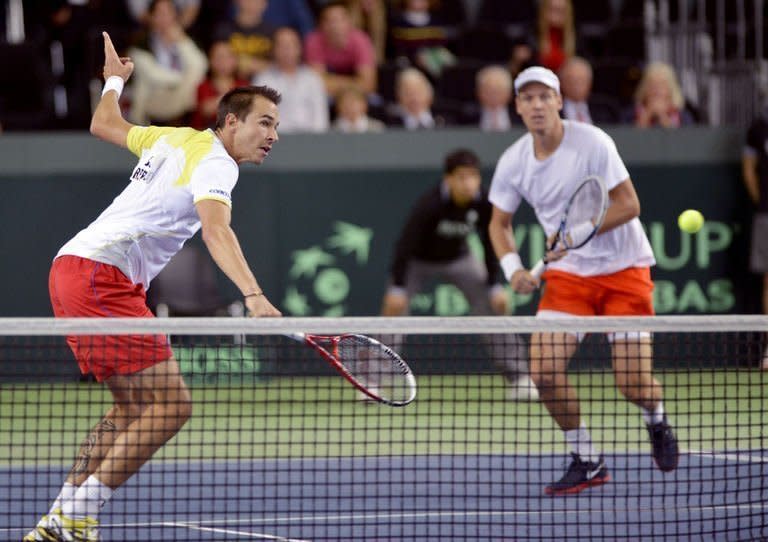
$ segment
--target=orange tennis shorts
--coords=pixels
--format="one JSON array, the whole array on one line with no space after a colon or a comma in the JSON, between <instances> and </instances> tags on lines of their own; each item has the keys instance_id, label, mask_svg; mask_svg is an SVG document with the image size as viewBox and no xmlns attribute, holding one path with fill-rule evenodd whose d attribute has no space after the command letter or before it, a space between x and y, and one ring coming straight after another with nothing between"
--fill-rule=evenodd
<instances>
[{"instance_id":1,"label":"orange tennis shorts","mask_svg":"<svg viewBox=\"0 0 768 542\"><path fill-rule=\"evenodd\" d=\"M652 294L654 286L650 276L650 267L627 268L613 274L584 277L557 270L546 271L543 278L546 282L539 306L539 310L549 310L583 316L603 315L618 316L646 316L655 315Z\"/></svg>"},{"instance_id":2,"label":"orange tennis shorts","mask_svg":"<svg viewBox=\"0 0 768 542\"><path fill-rule=\"evenodd\" d=\"M55 259L49 277L49 292L55 317L133 317L154 318L146 304L146 293L142 285L133 284L119 269L114 266L75 256L65 255ZM92 373L99 383L116 374L125 375L140 371L170 358L172 354L166 335L118 335L114 336L67 336L67 342L75 356L83 374Z\"/></svg>"}]
</instances>

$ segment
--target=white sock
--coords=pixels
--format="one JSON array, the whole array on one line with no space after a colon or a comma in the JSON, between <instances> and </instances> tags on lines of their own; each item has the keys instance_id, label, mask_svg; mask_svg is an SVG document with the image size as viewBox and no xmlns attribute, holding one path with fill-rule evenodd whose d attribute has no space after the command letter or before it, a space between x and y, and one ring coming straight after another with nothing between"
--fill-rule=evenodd
<instances>
[{"instance_id":1,"label":"white sock","mask_svg":"<svg viewBox=\"0 0 768 542\"><path fill-rule=\"evenodd\" d=\"M92 474L86 480L77 490L74 496L69 501L65 502L62 508L62 513L66 516L73 518L83 518L87 517L96 518L100 510L111 497L115 491L102 483Z\"/></svg>"},{"instance_id":2,"label":"white sock","mask_svg":"<svg viewBox=\"0 0 768 542\"><path fill-rule=\"evenodd\" d=\"M564 431L565 437L572 450L580 456L584 460L591 462L597 462L599 459L599 455L594 447L588 429L583 421L578 429Z\"/></svg>"},{"instance_id":3,"label":"white sock","mask_svg":"<svg viewBox=\"0 0 768 542\"><path fill-rule=\"evenodd\" d=\"M664 413L663 402L660 401L653 411L650 411L642 407L642 415L646 423L647 424L651 425L662 422L664 417Z\"/></svg>"},{"instance_id":4,"label":"white sock","mask_svg":"<svg viewBox=\"0 0 768 542\"><path fill-rule=\"evenodd\" d=\"M63 504L73 498L78 488L76 485L65 482L63 485L59 494L53 502L49 511L49 514L58 508L62 508Z\"/></svg>"}]
</instances>

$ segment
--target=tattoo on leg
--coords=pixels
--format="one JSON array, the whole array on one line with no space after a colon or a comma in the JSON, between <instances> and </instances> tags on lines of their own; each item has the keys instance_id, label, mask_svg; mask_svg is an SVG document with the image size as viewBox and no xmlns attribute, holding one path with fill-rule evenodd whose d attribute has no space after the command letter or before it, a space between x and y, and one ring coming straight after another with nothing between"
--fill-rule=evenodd
<instances>
[{"instance_id":1,"label":"tattoo on leg","mask_svg":"<svg viewBox=\"0 0 768 542\"><path fill-rule=\"evenodd\" d=\"M100 441L105 433L115 433L117 430L115 423L111 420L103 419L94 427L81 445L80 451L70 474L77 475L87 473L93 450Z\"/></svg>"}]
</instances>

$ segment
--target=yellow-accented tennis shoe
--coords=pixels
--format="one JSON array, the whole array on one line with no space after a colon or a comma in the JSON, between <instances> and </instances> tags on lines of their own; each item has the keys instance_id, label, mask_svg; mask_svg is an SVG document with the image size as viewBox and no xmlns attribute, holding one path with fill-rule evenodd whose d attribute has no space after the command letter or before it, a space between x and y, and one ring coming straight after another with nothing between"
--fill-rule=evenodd
<instances>
[{"instance_id":1,"label":"yellow-accented tennis shoe","mask_svg":"<svg viewBox=\"0 0 768 542\"><path fill-rule=\"evenodd\" d=\"M62 514L60 508L42 517L35 529L26 535L22 542L99 542L98 522L96 519L88 517L82 519L76 518L70 518Z\"/></svg>"}]
</instances>

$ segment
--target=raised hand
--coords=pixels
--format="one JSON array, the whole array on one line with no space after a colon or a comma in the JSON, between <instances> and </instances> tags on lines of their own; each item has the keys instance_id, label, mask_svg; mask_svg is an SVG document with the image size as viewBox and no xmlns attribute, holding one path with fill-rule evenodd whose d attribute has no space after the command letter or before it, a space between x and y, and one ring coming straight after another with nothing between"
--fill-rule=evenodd
<instances>
[{"instance_id":1,"label":"raised hand","mask_svg":"<svg viewBox=\"0 0 768 542\"><path fill-rule=\"evenodd\" d=\"M117 53L109 35L107 32L103 32L104 44L104 52L105 58L103 74L105 80L112 76L120 76L126 83L134 69L134 65L131 59L127 57L120 57Z\"/></svg>"}]
</instances>

